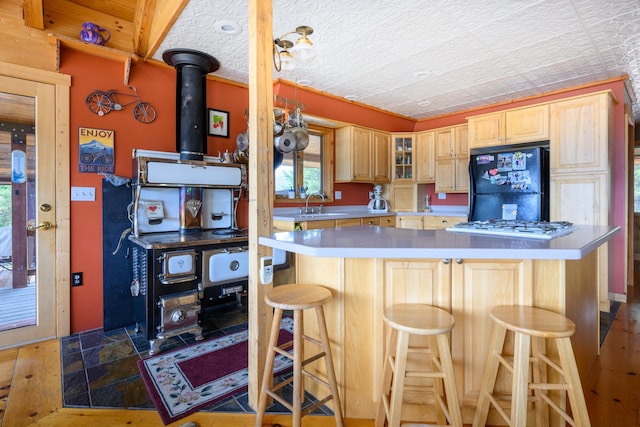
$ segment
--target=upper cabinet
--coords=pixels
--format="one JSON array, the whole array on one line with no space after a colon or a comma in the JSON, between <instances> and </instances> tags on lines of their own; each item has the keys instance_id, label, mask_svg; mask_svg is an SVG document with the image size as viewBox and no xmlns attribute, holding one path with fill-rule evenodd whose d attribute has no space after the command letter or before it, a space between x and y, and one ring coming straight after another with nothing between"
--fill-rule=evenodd
<instances>
[{"instance_id":1,"label":"upper cabinet","mask_svg":"<svg viewBox=\"0 0 640 427\"><path fill-rule=\"evenodd\" d=\"M335 182L344 182L386 183L390 182L390 149L389 145L390 137L388 133L356 126L348 126L336 129L336 173Z\"/></svg>"},{"instance_id":2,"label":"upper cabinet","mask_svg":"<svg viewBox=\"0 0 640 427\"><path fill-rule=\"evenodd\" d=\"M431 183L435 182L435 131L424 131L416 134L415 149L414 162L415 168L414 173L416 183Z\"/></svg>"},{"instance_id":3,"label":"upper cabinet","mask_svg":"<svg viewBox=\"0 0 640 427\"><path fill-rule=\"evenodd\" d=\"M392 146L394 151L393 174L393 181L414 181L414 161L415 157L414 150L414 143L415 135L412 133L391 134Z\"/></svg>"},{"instance_id":4,"label":"upper cabinet","mask_svg":"<svg viewBox=\"0 0 640 427\"><path fill-rule=\"evenodd\" d=\"M469 161L468 152L468 128L467 124L445 128L437 129L434 132L436 151L436 173L435 188L436 192L457 193L469 192L469 178L468 165Z\"/></svg>"},{"instance_id":5,"label":"upper cabinet","mask_svg":"<svg viewBox=\"0 0 640 427\"><path fill-rule=\"evenodd\" d=\"M609 167L609 161L611 157L609 153L610 147L609 141L613 141L613 118L614 110L612 106L613 100L610 90L595 94L573 98L553 103L550 110L551 119L550 158L551 174L566 173L607 172Z\"/></svg>"},{"instance_id":6,"label":"upper cabinet","mask_svg":"<svg viewBox=\"0 0 640 427\"><path fill-rule=\"evenodd\" d=\"M469 148L477 148L540 141L549 139L549 104L542 104L533 106L470 117L468 121L469 129Z\"/></svg>"}]
</instances>

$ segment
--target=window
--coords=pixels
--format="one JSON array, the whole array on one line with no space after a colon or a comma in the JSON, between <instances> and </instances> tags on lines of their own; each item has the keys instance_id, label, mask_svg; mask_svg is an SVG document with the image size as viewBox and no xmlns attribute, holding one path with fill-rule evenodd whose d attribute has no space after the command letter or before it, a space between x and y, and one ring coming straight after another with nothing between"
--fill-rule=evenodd
<instances>
[{"instance_id":1,"label":"window","mask_svg":"<svg viewBox=\"0 0 640 427\"><path fill-rule=\"evenodd\" d=\"M640 213L640 156L636 154L634 157L634 213Z\"/></svg>"},{"instance_id":2,"label":"window","mask_svg":"<svg viewBox=\"0 0 640 427\"><path fill-rule=\"evenodd\" d=\"M294 193L294 199L303 199L300 195L302 186L306 195L313 193L321 193L328 197L332 194L333 171L324 166L333 164L327 157L333 153L333 133L332 129L309 126L309 144L303 151L286 153L279 167L275 169L274 177L276 196L276 200L290 200L289 191L293 189Z\"/></svg>"}]
</instances>

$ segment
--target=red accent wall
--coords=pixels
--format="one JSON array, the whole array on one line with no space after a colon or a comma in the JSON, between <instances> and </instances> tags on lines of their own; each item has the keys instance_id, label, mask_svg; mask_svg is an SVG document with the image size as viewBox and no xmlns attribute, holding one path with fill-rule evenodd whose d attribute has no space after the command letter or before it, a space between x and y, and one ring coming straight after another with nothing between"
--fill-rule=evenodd
<instances>
[{"instance_id":1,"label":"red accent wall","mask_svg":"<svg viewBox=\"0 0 640 427\"><path fill-rule=\"evenodd\" d=\"M71 186L96 187L96 202L71 202L71 271L83 271L84 285L71 288L71 329L73 333L102 327L102 224L101 175L78 172L78 127L88 127L115 130L115 174L131 178L131 154L133 148L175 152L176 74L174 69L140 62L132 67L129 83L137 88L142 100L153 105L159 113L156 121L150 124L142 124L134 119L131 105L101 117L90 112L85 103L86 96L95 89L127 91L123 83L124 64L65 49L62 50L60 72L72 76L70 123L70 142ZM469 115L534 103L530 101L499 107L467 112L430 120L415 121L379 111L361 107L357 103L279 83L274 86L274 94L303 102L307 114L388 131L411 132L464 123ZM207 107L230 112L230 138L208 137L208 155L218 156L218 152L235 151L235 137L248 127L243 113L248 107L248 89L211 80L207 84ZM624 116L622 103L616 105L616 149L613 160L614 182L614 221L618 226L624 223L624 129L622 125ZM335 184L335 190L342 191L343 199L335 201L334 205L366 205L371 184ZM613 89L620 102L624 99L624 89L622 81L610 84L562 94L534 101L539 102L604 89ZM432 184L427 186L433 205L467 205L467 194L448 194L446 200L438 200ZM624 265L622 232L615 241L615 270L621 274ZM248 203L245 196L238 209L238 224L243 228L248 222ZM615 292L624 293L624 285L621 278L616 280Z\"/></svg>"}]
</instances>

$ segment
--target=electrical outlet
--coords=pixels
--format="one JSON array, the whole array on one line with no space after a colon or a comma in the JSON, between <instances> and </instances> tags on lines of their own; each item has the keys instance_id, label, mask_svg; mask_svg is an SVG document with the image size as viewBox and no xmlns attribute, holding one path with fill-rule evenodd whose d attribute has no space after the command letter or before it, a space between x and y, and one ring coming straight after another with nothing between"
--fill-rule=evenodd
<instances>
[{"instance_id":1,"label":"electrical outlet","mask_svg":"<svg viewBox=\"0 0 640 427\"><path fill-rule=\"evenodd\" d=\"M342 192L340 191L335 191L335 200L340 200L342 197Z\"/></svg>"},{"instance_id":2,"label":"electrical outlet","mask_svg":"<svg viewBox=\"0 0 640 427\"><path fill-rule=\"evenodd\" d=\"M442 200L446 199L446 193L438 193L438 199Z\"/></svg>"},{"instance_id":3,"label":"electrical outlet","mask_svg":"<svg viewBox=\"0 0 640 427\"><path fill-rule=\"evenodd\" d=\"M73 273L72 274L72 286L81 286L83 283L83 273L81 272L75 272Z\"/></svg>"},{"instance_id":4,"label":"electrical outlet","mask_svg":"<svg viewBox=\"0 0 640 427\"><path fill-rule=\"evenodd\" d=\"M71 201L95 201L95 187L71 187Z\"/></svg>"}]
</instances>

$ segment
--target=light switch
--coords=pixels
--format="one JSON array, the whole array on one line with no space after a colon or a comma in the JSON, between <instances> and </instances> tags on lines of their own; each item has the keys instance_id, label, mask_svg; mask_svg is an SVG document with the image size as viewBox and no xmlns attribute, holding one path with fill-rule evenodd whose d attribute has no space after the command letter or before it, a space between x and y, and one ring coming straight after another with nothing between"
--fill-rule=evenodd
<instances>
[{"instance_id":1,"label":"light switch","mask_svg":"<svg viewBox=\"0 0 640 427\"><path fill-rule=\"evenodd\" d=\"M71 201L95 201L95 187L71 187Z\"/></svg>"}]
</instances>

